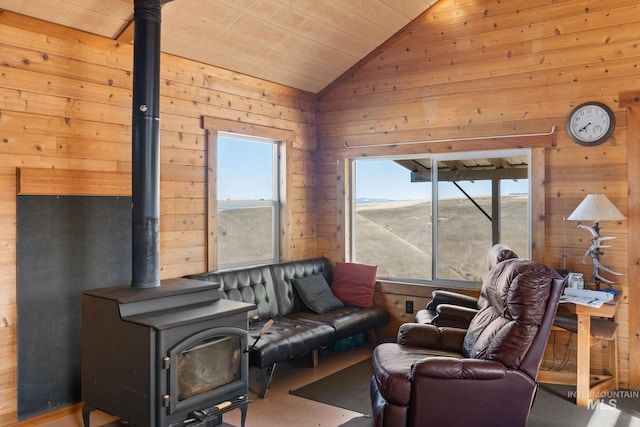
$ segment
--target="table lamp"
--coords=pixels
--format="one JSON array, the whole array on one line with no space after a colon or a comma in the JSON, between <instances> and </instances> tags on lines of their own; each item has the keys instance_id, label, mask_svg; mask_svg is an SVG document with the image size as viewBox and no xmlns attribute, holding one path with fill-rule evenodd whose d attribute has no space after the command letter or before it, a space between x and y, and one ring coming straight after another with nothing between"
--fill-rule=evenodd
<instances>
[{"instance_id":1,"label":"table lamp","mask_svg":"<svg viewBox=\"0 0 640 427\"><path fill-rule=\"evenodd\" d=\"M586 263L587 256L590 256L593 262L593 274L591 280L596 286L596 290L600 290L600 283L604 282L608 284L610 289L614 282L604 278L600 274L600 270L616 275L622 274L605 267L600 263L599 259L603 252L599 249L609 247L602 242L616 238L600 236L600 232L599 221L608 221L625 220L624 216L604 194L589 194L585 198L570 215L567 219L574 221L593 221L593 226L582 224L578 224L578 228L584 229L590 232L592 236L592 242L590 247L586 251L582 262Z\"/></svg>"}]
</instances>

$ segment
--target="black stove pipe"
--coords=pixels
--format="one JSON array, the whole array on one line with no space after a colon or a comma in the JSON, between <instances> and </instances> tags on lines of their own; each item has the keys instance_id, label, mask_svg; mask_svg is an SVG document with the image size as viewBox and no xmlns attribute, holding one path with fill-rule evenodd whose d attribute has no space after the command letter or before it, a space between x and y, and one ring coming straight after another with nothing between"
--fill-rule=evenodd
<instances>
[{"instance_id":1,"label":"black stove pipe","mask_svg":"<svg viewBox=\"0 0 640 427\"><path fill-rule=\"evenodd\" d=\"M134 0L134 52L133 77L132 146L132 287L141 288L151 288L160 286L159 271L159 208L160 193L159 156L159 101L161 0Z\"/></svg>"}]
</instances>

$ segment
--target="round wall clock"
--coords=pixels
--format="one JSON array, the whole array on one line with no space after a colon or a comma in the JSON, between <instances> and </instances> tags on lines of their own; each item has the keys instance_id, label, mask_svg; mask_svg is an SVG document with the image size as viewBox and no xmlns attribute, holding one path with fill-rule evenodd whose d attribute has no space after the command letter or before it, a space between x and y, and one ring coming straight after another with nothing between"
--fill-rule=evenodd
<instances>
[{"instance_id":1,"label":"round wall clock","mask_svg":"<svg viewBox=\"0 0 640 427\"><path fill-rule=\"evenodd\" d=\"M597 102L587 102L576 107L570 114L567 121L567 130L569 135L574 142L584 146L596 146L604 142L611 137L615 127L615 117L613 112L607 105Z\"/></svg>"}]
</instances>

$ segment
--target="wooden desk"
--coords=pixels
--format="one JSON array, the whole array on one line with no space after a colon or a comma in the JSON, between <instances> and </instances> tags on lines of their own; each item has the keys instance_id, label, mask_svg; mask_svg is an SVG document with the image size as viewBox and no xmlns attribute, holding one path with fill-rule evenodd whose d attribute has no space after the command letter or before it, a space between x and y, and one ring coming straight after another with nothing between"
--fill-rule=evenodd
<instances>
[{"instance_id":1,"label":"wooden desk","mask_svg":"<svg viewBox=\"0 0 640 427\"><path fill-rule=\"evenodd\" d=\"M600 309L571 303L562 303L569 311L577 316L576 332L577 336L577 373L544 370L540 370L538 378L540 382L563 384L576 384L576 406L588 407L590 402L598 399L603 392L619 389L618 388L617 333L615 329L609 344L609 375L591 375L591 359L590 349L592 344L604 339L593 334L591 328L591 318L613 318L616 313L621 295L617 295L612 302L604 304Z\"/></svg>"}]
</instances>

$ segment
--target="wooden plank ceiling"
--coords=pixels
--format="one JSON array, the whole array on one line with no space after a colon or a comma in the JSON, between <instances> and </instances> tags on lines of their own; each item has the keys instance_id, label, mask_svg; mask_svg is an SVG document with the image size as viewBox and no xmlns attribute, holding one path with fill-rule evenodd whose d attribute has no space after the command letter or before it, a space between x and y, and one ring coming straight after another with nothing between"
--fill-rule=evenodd
<instances>
[{"instance_id":1,"label":"wooden plank ceiling","mask_svg":"<svg viewBox=\"0 0 640 427\"><path fill-rule=\"evenodd\" d=\"M432 6L438 0L174 0L164 4L162 12L162 50L168 53L310 92L317 93L365 57L393 35ZM133 0L0 0L0 8L17 13L107 37L129 42L132 38Z\"/></svg>"}]
</instances>

